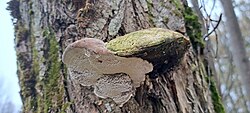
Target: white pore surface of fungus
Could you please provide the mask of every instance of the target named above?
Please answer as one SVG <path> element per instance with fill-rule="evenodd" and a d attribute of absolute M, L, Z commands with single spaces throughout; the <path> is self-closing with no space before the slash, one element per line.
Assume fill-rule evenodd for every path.
<path fill-rule="evenodd" d="M 70 76 L 71 74 L 71 79 L 75 81 L 76 81 L 83 86 L 89 86 L 96 85 L 94 84 L 98 81 L 96 80 L 102 76 L 98 74 L 92 71 L 92 72 L 87 70 L 83 70 L 79 71 L 72 68 L 68 68 L 69 72 Z"/>
<path fill-rule="evenodd" d="M 124 74 L 118 74 L 114 76 L 112 75 L 104 75 L 103 77 L 99 78 L 94 88 L 94 93 L 98 96 L 103 98 L 107 98 L 108 97 L 112 99 L 118 104 L 122 106 L 122 105 L 128 101 L 133 94 L 133 91 L 132 82 L 128 75 Z"/>
<path fill-rule="evenodd" d="M 113 99 L 116 103 L 123 104 L 129 100 L 132 95 L 133 91 L 132 92 L 132 87 L 136 88 L 140 86 L 141 82 L 145 81 L 145 74 L 151 72 L 153 69 L 153 65 L 145 60 L 135 57 L 129 57 L 131 58 L 124 57 L 120 57 L 115 55 L 105 47 L 105 43 L 101 40 L 92 38 L 84 38 L 73 43 L 69 45 L 64 51 L 62 61 L 67 65 L 71 77 L 84 86 L 94 86 L 94 91 L 96 95 L 102 98 L 106 98 L 109 97 Z M 119 74 L 117 73 L 125 73 L 126 76 Z"/>

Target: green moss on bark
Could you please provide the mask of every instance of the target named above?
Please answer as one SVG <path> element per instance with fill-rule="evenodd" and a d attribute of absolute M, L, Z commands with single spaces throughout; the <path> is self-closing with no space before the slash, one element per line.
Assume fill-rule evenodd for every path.
<path fill-rule="evenodd" d="M 17 72 L 19 77 L 21 89 L 21 97 L 24 102 L 24 103 L 23 107 L 26 108 L 22 111 L 26 112 L 35 111 L 37 107 L 37 103 L 36 98 L 37 97 L 36 93 L 35 84 L 37 83 L 36 79 L 36 75 L 35 71 L 37 68 L 35 70 L 34 65 L 38 64 L 32 60 L 35 58 L 33 54 L 35 53 L 36 54 L 37 52 L 33 50 L 33 47 L 34 37 L 32 37 L 32 31 L 23 27 L 25 26 L 20 22 L 19 21 L 15 27 L 15 39 L 16 47 L 22 50 L 18 51 L 17 52 L 17 58 L 18 70 Z M 19 48 L 19 46 L 22 46 L 22 48 Z M 30 46 L 31 48 L 31 49 L 29 48 Z"/>
<path fill-rule="evenodd" d="M 190 7 L 186 6 L 185 5 L 185 9 L 183 12 L 185 23 L 187 35 L 189 36 L 191 42 L 194 49 L 195 49 L 196 53 L 200 53 L 202 56 L 203 52 L 205 46 L 205 43 L 202 36 L 201 28 L 201 24 L 199 23 L 198 16 L 194 14 L 194 13 Z M 212 80 L 208 80 L 207 78 L 207 82 L 210 82 L 211 85 L 210 86 L 211 97 L 213 102 L 214 109 L 216 113 L 225 113 L 225 110 L 220 98 L 219 94 L 215 85 L 215 82 Z M 204 66 L 203 65 L 200 69 L 200 71 L 205 71 L 201 73 L 205 74 L 203 76 L 207 77 L 208 79 L 208 75 L 206 73 Z M 203 61 L 204 64 L 206 64 L 206 61 Z M 210 77 L 209 77 L 210 79 L 212 78 Z"/>
<path fill-rule="evenodd" d="M 202 51 L 199 51 L 201 54 L 204 48 L 205 44 L 205 43 L 202 37 L 201 27 L 201 23 L 200 25 L 197 15 L 196 16 L 190 7 L 185 7 L 185 10 L 183 12 L 185 23 L 187 35 L 188 35 L 193 46 L 196 52 L 198 52 L 198 49 Z"/>
<path fill-rule="evenodd" d="M 221 101 L 221 98 L 216 87 L 215 81 L 211 78 L 213 77 L 207 77 L 207 82 L 210 82 L 210 89 L 213 103 L 214 109 L 216 112 L 217 113 L 225 113 L 225 110 L 223 105 Z"/>
<path fill-rule="evenodd" d="M 36 45 L 37 43 L 36 37 L 33 34 L 32 30 L 29 30 L 22 27 L 20 23 L 16 29 L 16 37 L 15 42 L 17 46 L 21 45 L 22 46 L 26 46 L 27 51 L 23 52 L 17 53 L 18 63 L 18 73 L 20 82 L 22 99 L 24 102 L 24 107 L 23 112 L 41 112 L 45 113 L 52 112 L 63 112 L 69 107 L 70 103 L 64 103 L 64 86 L 62 78 L 61 63 L 59 53 L 59 45 L 52 30 L 47 29 L 43 31 L 43 37 L 45 37 L 44 42 L 45 40 L 46 45 L 43 50 L 38 50 L 37 47 L 42 45 Z M 44 75 L 40 75 L 41 70 L 42 66 L 46 66 L 46 71 Z M 40 52 L 43 51 L 44 55 L 41 56 Z M 26 45 L 22 45 L 24 40 Z"/>
<path fill-rule="evenodd" d="M 64 86 L 62 82 L 61 67 L 61 63 L 59 55 L 59 45 L 52 30 L 47 29 L 43 31 L 43 37 L 45 37 L 48 44 L 48 46 L 47 51 L 48 51 L 46 59 L 47 69 L 46 73 L 45 78 L 40 81 L 42 84 L 43 90 L 43 94 L 41 97 L 39 104 L 40 111 L 45 113 L 54 111 L 52 112 L 58 111 L 62 112 L 62 106 L 64 105 L 63 101 L 64 97 Z"/>

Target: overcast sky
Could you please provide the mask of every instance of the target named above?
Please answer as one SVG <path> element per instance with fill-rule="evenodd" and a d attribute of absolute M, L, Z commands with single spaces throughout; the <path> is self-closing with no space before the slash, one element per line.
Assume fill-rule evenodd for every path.
<path fill-rule="evenodd" d="M 7 4 L 6 4 L 8 0 L 0 0 L 0 27 L 1 38 L 0 45 L 0 78 L 2 82 L 4 85 L 0 86 L 6 91 L 0 91 L 0 95 L 4 95 L 10 98 L 13 103 L 15 103 L 16 107 L 20 107 L 22 105 L 19 93 L 20 87 L 19 89 L 18 81 L 16 73 L 17 68 L 16 65 L 16 57 L 14 49 L 14 37 L 13 28 L 11 20 L 11 18 L 8 11 L 6 10 Z M 1 102 L 3 100 L 3 96 L 1 96 L 0 99 Z"/>

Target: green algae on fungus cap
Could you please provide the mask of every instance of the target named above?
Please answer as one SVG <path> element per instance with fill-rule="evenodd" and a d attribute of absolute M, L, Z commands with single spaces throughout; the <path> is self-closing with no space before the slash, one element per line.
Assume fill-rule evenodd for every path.
<path fill-rule="evenodd" d="M 117 55 L 122 56 L 127 56 L 139 53 L 143 51 L 148 48 L 158 46 L 164 44 L 164 45 L 170 43 L 179 41 L 177 43 L 182 42 L 179 44 L 183 44 L 185 47 L 188 43 L 189 45 L 189 40 L 183 35 L 177 32 L 170 30 L 162 28 L 150 28 L 148 29 L 141 30 L 134 32 L 132 32 L 123 36 L 115 38 L 106 44 L 107 49 L 108 49 L 116 53 Z"/>

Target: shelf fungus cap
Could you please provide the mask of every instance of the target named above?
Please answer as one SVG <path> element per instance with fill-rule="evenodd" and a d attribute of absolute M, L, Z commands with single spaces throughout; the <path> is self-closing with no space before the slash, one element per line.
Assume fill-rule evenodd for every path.
<path fill-rule="evenodd" d="M 95 54 L 111 53 L 106 49 L 105 50 L 105 45 L 103 41 L 97 39 L 91 38 L 85 38 L 80 40 L 79 40 L 69 45 L 68 45 L 63 54 L 62 60 L 68 67 L 73 68 L 79 70 L 77 71 L 86 70 L 95 71 L 90 65 L 89 58 L 93 56 Z"/>
<path fill-rule="evenodd" d="M 120 57 L 116 55 L 112 52 L 107 49 L 104 42 L 98 39 L 90 38 L 85 38 L 80 40 L 79 40 L 69 45 L 65 50 L 63 56 L 63 61 L 67 66 L 70 69 L 73 76 L 78 75 L 76 76 L 89 77 L 87 76 L 82 76 L 82 73 L 88 71 L 86 72 L 96 73 L 96 79 L 92 74 L 91 78 L 85 78 L 86 80 L 95 82 L 99 77 L 100 79 L 100 75 L 107 74 L 124 73 L 128 75 L 132 79 L 134 87 L 139 87 L 141 82 L 145 81 L 145 74 L 151 72 L 153 69 L 153 65 L 147 61 L 140 58 L 134 57 L 126 58 L 128 57 Z M 90 84 L 88 83 L 89 85 L 96 84 L 94 83 Z"/>
<path fill-rule="evenodd" d="M 91 64 L 89 60 L 89 58 L 93 56 L 95 54 L 99 54 L 108 53 L 110 52 L 106 49 L 103 49 L 105 45 L 103 41 L 97 39 L 91 38 L 84 38 L 86 39 L 79 40 L 69 45 L 68 45 L 63 54 L 62 60 L 67 66 L 72 79 L 76 80 L 81 84 L 84 86 L 90 86 L 95 84 L 97 79 L 101 76 L 97 71 Z"/>
<path fill-rule="evenodd" d="M 128 58 L 124 57 L 120 57 L 113 54 L 107 54 L 105 55 L 100 55 L 96 57 L 90 58 L 90 62 L 93 67 L 96 68 L 97 72 L 99 73 L 106 74 L 125 73 L 131 78 L 135 87 L 139 87 L 142 81 L 143 82 L 145 79 L 145 75 L 153 70 L 153 65 L 147 61 L 140 58 L 132 57 Z"/>
<path fill-rule="evenodd" d="M 120 37 L 118 37 L 112 40 L 108 43 L 107 43 L 106 47 L 110 50 L 116 53 L 117 55 L 122 56 L 128 56 L 139 53 L 146 49 L 151 49 L 157 46 L 164 44 L 171 44 L 171 43 L 179 41 L 179 46 L 189 45 L 189 39 L 187 38 L 183 35 L 179 33 L 168 29 L 160 28 L 148 28 L 150 29 L 145 29 L 133 32 L 130 33 Z M 167 49 L 171 49 L 173 48 L 169 48 Z M 163 51 L 161 50 L 159 49 L 159 51 Z"/>

